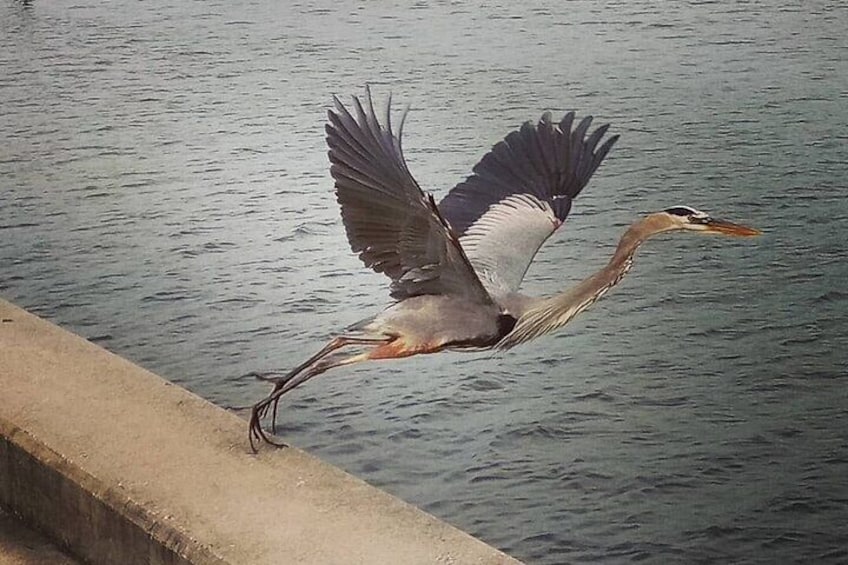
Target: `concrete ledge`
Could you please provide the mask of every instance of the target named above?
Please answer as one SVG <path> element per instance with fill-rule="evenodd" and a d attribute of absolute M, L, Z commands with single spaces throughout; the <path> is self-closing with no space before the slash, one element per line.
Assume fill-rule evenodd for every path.
<path fill-rule="evenodd" d="M 296 563 L 345 564 L 452 563 L 503 564 L 519 562 L 468 535 L 369 485 L 296 449 L 266 450 L 252 456 L 246 441 L 246 421 L 86 341 L 0 299 L 0 504 L 84 561 L 97 564 L 267 564 Z"/>

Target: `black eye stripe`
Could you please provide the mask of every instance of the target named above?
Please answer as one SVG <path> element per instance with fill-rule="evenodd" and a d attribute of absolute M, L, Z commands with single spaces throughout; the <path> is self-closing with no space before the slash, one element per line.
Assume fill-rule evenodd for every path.
<path fill-rule="evenodd" d="M 685 217 L 691 216 L 696 213 L 693 209 L 680 206 L 672 207 L 665 210 L 665 212 L 674 215 Z"/>

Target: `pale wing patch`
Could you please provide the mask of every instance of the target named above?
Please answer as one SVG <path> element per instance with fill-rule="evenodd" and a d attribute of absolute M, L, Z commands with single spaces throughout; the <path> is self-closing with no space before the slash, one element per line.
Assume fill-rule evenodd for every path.
<path fill-rule="evenodd" d="M 459 241 L 483 284 L 490 293 L 497 294 L 517 291 L 534 256 L 544 242 L 560 225 L 549 203 L 529 194 L 513 194 L 489 207 L 465 232 Z"/>

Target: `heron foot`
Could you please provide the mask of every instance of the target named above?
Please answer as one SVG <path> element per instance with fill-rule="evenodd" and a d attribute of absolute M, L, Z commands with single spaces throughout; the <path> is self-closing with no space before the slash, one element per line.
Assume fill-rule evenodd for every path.
<path fill-rule="evenodd" d="M 260 440 L 278 447 L 285 447 L 286 444 L 272 440 L 267 432 L 262 428 L 261 421 L 271 410 L 271 435 L 275 434 L 279 399 L 284 394 L 330 368 L 363 360 L 367 357 L 362 354 L 339 360 L 323 359 L 333 352 L 347 345 L 384 345 L 391 342 L 395 338 L 371 339 L 342 336 L 335 338 L 317 353 L 306 361 L 289 372 L 284 374 L 269 372 L 264 373 L 254 372 L 245 374 L 274 384 L 272 392 L 265 398 L 252 407 L 249 425 L 249 439 L 252 450 L 256 452 L 255 440 Z"/>
<path fill-rule="evenodd" d="M 251 410 L 251 416 L 249 422 L 249 442 L 253 452 L 257 453 L 256 441 L 261 441 L 278 448 L 289 447 L 286 443 L 272 439 L 271 435 L 276 434 L 276 415 L 279 398 L 278 389 L 276 387 L 273 393 L 253 406 Z M 272 432 L 270 436 L 263 428 L 261 420 L 267 415 L 268 411 L 273 406 Z"/>

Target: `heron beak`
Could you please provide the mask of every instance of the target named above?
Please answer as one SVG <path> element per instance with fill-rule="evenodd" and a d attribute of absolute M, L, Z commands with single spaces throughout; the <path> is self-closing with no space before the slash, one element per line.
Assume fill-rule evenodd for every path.
<path fill-rule="evenodd" d="M 711 218 L 704 222 L 707 233 L 714 233 L 739 237 L 748 237 L 760 235 L 761 231 L 751 227 L 719 219 Z"/>

